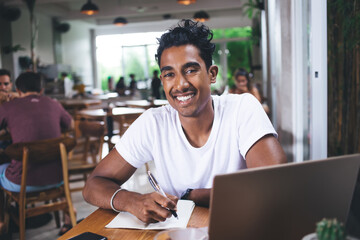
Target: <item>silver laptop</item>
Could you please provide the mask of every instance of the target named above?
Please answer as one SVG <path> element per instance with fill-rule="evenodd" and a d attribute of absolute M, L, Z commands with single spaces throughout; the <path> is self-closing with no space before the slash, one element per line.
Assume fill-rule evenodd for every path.
<path fill-rule="evenodd" d="M 315 160 L 298 163 L 290 163 L 276 166 L 244 170 L 234 173 L 215 176 L 211 194 L 209 232 L 210 240 L 253 240 L 299 240 L 306 235 L 315 231 L 315 224 L 323 218 L 335 218 L 345 223 L 348 214 L 356 180 L 360 165 L 360 154 L 350 155 L 330 158 L 322 160 Z"/>

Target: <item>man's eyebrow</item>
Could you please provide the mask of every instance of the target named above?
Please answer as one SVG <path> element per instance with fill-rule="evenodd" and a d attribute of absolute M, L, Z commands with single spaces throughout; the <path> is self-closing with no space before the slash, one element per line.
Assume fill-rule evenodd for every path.
<path fill-rule="evenodd" d="M 183 67 L 184 69 L 190 67 L 200 67 L 200 64 L 197 62 L 190 62 L 186 63 Z"/>
<path fill-rule="evenodd" d="M 162 67 L 160 71 L 162 72 L 167 70 L 171 70 L 174 69 L 170 66 L 164 66 L 163 69 Z"/>

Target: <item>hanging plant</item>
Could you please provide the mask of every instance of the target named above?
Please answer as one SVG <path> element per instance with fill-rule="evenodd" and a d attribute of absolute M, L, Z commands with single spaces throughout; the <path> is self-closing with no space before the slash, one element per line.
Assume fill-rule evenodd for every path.
<path fill-rule="evenodd" d="M 37 66 L 35 52 L 35 44 L 37 39 L 38 33 L 38 29 L 36 21 L 36 18 L 34 14 L 34 11 L 36 0 L 23 0 L 26 4 L 27 7 L 29 11 L 30 17 L 30 32 L 31 36 L 30 43 L 30 51 L 32 63 L 32 68 L 33 72 L 37 72 Z"/>

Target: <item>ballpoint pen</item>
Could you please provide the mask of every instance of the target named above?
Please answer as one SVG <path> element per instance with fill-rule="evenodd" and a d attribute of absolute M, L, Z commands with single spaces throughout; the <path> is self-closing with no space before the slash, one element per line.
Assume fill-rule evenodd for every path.
<path fill-rule="evenodd" d="M 157 182 L 155 178 L 150 171 L 147 171 L 148 177 L 150 183 L 154 189 L 154 190 L 158 192 L 162 195 L 167 198 L 166 194 L 165 193 L 158 183 Z M 176 212 L 176 211 L 169 209 L 170 213 L 171 212 L 174 217 L 178 218 L 178 216 Z"/>

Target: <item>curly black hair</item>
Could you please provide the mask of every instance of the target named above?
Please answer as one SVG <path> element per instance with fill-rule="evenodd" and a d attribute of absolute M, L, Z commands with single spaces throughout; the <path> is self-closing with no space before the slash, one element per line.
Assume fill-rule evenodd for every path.
<path fill-rule="evenodd" d="M 165 33 L 158 39 L 159 45 L 155 57 L 160 67 L 161 56 L 164 50 L 171 47 L 176 46 L 180 46 L 190 44 L 198 48 L 200 52 L 200 56 L 204 61 L 208 70 L 212 64 L 212 56 L 214 52 L 215 48 L 215 44 L 211 43 L 211 41 L 213 38 L 213 33 L 208 27 L 201 23 L 193 21 L 189 19 L 184 19 L 179 22 L 177 26 L 169 30 Z"/>

